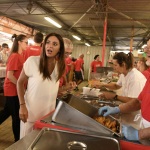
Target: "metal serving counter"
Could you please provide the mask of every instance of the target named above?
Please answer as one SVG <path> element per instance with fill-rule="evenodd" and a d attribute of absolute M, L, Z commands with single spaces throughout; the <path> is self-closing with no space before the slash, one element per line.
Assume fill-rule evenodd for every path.
<path fill-rule="evenodd" d="M 33 131 L 29 134 L 17 142 L 10 146 L 11 147 L 6 148 L 6 150 L 27 150 L 33 141 L 40 131 L 41 130 L 35 130 Z"/>
<path fill-rule="evenodd" d="M 6 150 L 27 150 L 32 143 L 39 133 L 41 131 L 38 129 L 33 130 L 30 134 L 29 134 L 17 142 L 5 149 Z M 134 150 L 132 149 L 141 150 L 149 150 L 150 148 L 150 146 L 147 146 L 143 145 L 130 142 L 122 140 L 119 141 L 120 143 L 121 150 Z M 48 126 L 51 128 L 60 129 L 59 127 L 49 124 Z M 63 130 L 62 126 L 61 129 Z M 98 147 L 97 150 L 99 150 Z M 70 130 L 69 128 L 68 130 Z M 46 124 L 45 125 L 46 127 Z M 65 129 L 66 131 L 66 128 Z"/>
<path fill-rule="evenodd" d="M 45 116 L 39 120 L 36 121 L 34 127 L 36 129 L 29 134 L 23 138 L 6 149 L 7 150 L 27 150 L 32 143 L 35 139 L 41 128 L 46 127 L 55 129 L 71 131 L 76 132 L 81 132 L 83 133 L 84 131 L 76 129 L 78 128 L 73 128 L 66 126 L 60 125 L 62 124 L 57 124 L 57 122 L 52 122 L 52 117 L 55 111 Z M 150 146 L 146 146 L 141 144 L 137 144 L 132 142 L 125 141 L 121 138 L 115 137 L 119 140 L 120 144 L 121 150 L 131 150 L 135 149 L 140 150 L 149 150 L 150 148 Z M 123 122 L 128 124 L 128 123 L 134 126 L 135 128 L 136 124 L 137 123 L 133 122 L 133 116 L 130 114 L 125 114 L 127 115 L 122 115 L 121 120 Z M 99 150 L 98 147 L 97 150 Z M 94 132 L 93 133 L 94 135 Z"/>

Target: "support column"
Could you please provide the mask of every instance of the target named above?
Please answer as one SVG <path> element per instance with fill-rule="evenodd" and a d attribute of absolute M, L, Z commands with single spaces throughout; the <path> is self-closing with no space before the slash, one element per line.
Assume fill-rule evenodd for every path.
<path fill-rule="evenodd" d="M 106 43 L 107 29 L 107 12 L 106 14 L 104 24 L 104 28 L 103 41 L 102 54 L 102 66 L 104 66 L 105 56 Z"/>
<path fill-rule="evenodd" d="M 134 30 L 134 26 L 132 26 L 131 36 L 130 43 L 130 52 L 134 51 L 133 50 L 132 48 L 133 46 L 133 42 Z"/>

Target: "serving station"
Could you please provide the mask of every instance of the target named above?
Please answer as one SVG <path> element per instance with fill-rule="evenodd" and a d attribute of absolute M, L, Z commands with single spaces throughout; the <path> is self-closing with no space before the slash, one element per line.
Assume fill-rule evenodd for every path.
<path fill-rule="evenodd" d="M 110 121 L 116 121 L 116 129 L 115 131 L 102 124 L 96 120 L 98 107 L 95 107 L 83 99 L 83 96 L 79 97 L 71 94 L 67 94 L 62 97 L 57 99 L 58 103 L 57 107 L 56 107 L 55 111 L 51 112 L 39 120 L 36 121 L 34 127 L 34 131 L 6 149 L 7 150 L 16 150 L 14 149 L 30 150 L 34 149 L 39 150 L 44 148 L 44 150 L 53 149 L 63 149 L 67 150 L 71 149 L 82 150 L 108 150 L 113 148 L 113 150 L 132 150 L 135 148 L 138 150 L 149 150 L 150 146 L 146 146 L 141 144 L 127 141 L 122 137 L 121 130 L 121 126 L 122 120 L 120 115 L 113 116 L 109 116 Z M 109 103 L 103 103 L 103 105 L 109 105 Z"/>
<path fill-rule="evenodd" d="M 92 88 L 90 86 L 90 82 L 108 82 L 112 79 L 117 79 L 115 78 L 104 78 L 103 72 L 100 80 L 96 77 L 101 75 L 93 73 L 91 76 L 87 86 L 83 87 L 82 92 L 81 91 L 74 93 L 65 93 L 57 98 L 57 104 L 56 109 L 40 119 L 36 121 L 34 125 L 34 129 L 31 133 L 20 140 L 11 146 L 6 149 L 7 150 L 19 149 L 26 150 L 47 150 L 51 149 L 58 150 L 56 149 L 73 150 L 111 150 L 109 149 L 118 150 L 132 150 L 135 148 L 138 150 L 149 150 L 150 146 L 146 146 L 139 143 L 131 142 L 127 141 L 123 136 L 121 132 L 122 124 L 127 124 L 132 126 L 138 129 L 139 127 L 139 122 L 133 120 L 136 113 L 110 115 L 106 117 L 100 116 L 98 114 L 98 109 L 103 106 L 110 106 L 114 107 L 119 105 L 121 103 L 118 101 L 114 101 L 101 99 L 97 96 L 103 92 L 98 89 Z M 107 90 L 106 88 L 102 90 Z M 116 92 L 115 90 L 111 92 Z"/>

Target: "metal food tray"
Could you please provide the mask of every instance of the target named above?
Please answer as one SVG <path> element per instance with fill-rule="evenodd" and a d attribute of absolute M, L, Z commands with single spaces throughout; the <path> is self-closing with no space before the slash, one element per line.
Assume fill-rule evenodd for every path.
<path fill-rule="evenodd" d="M 85 100 L 86 102 L 95 107 L 98 108 L 105 106 L 109 106 L 112 107 L 119 106 L 113 101 L 109 101 L 95 100 Z"/>
<path fill-rule="evenodd" d="M 98 109 L 93 106 L 90 105 L 86 102 L 78 97 L 71 94 L 68 94 L 64 96 L 57 101 L 61 101 L 60 100 L 64 102 L 65 102 L 74 108 L 83 113 L 86 115 L 91 116 L 89 117 L 93 117 L 98 111 Z"/>
<path fill-rule="evenodd" d="M 94 107 L 86 102 L 72 95 L 71 98 L 69 94 L 70 99 L 68 101 L 64 101 L 66 102 L 60 100 L 52 117 L 52 121 L 58 124 L 76 128 L 94 132 L 96 133 L 100 133 L 104 135 L 111 136 L 116 135 L 120 137 L 121 137 L 121 125 L 119 121 L 113 117 L 112 120 L 116 120 L 117 123 L 119 127 L 119 132 L 115 132 L 101 124 L 92 118 L 94 118 L 96 114 L 97 116 L 98 109 Z"/>
<path fill-rule="evenodd" d="M 105 100 L 98 98 L 100 97 L 86 95 L 82 95 L 80 98 L 84 100 L 88 103 L 97 108 L 99 108 L 105 106 L 109 106 L 114 107 L 119 105 L 115 102 L 117 101 L 111 100 Z"/>
<path fill-rule="evenodd" d="M 107 137 L 95 135 L 89 135 L 78 133 L 67 131 L 58 130 L 58 129 L 43 128 L 31 144 L 28 149 L 29 150 L 69 150 L 120 150 L 120 146 L 118 140 L 115 140 L 117 139 L 111 137 Z"/>

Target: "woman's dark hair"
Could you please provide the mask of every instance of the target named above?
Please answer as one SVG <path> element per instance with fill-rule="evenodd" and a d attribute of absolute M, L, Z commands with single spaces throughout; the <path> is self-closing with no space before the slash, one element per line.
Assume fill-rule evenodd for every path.
<path fill-rule="evenodd" d="M 113 57 L 113 59 L 117 60 L 117 61 L 120 66 L 124 66 L 123 65 L 124 62 L 126 64 L 126 68 L 127 70 L 131 68 L 133 68 L 134 60 L 133 54 L 130 52 L 127 54 L 126 54 L 123 52 L 118 52 L 120 53 L 116 53 Z"/>
<path fill-rule="evenodd" d="M 10 55 L 13 53 L 18 53 L 18 52 L 19 48 L 18 50 L 19 46 L 18 41 L 22 41 L 27 38 L 26 35 L 21 34 L 19 35 L 13 34 L 12 38 L 13 42 L 13 44 L 11 50 Z"/>
<path fill-rule="evenodd" d="M 56 60 L 57 58 L 58 74 L 57 81 L 61 78 L 64 73 L 65 69 L 65 54 L 64 56 L 65 51 L 63 38 L 58 34 L 56 33 L 52 33 L 48 34 L 45 38 L 43 43 L 42 50 L 40 57 L 40 61 L 39 68 L 41 74 L 43 74 L 43 79 L 51 79 L 48 69 L 48 63 L 47 61 L 48 57 L 46 56 L 45 47 L 47 41 L 49 37 L 53 36 L 57 37 L 58 41 L 59 39 L 60 45 L 60 50 L 58 54 L 57 53 L 57 57 Z"/>
<path fill-rule="evenodd" d="M 95 55 L 94 58 L 94 60 L 98 59 L 96 58 L 99 57 L 99 55 Z"/>

